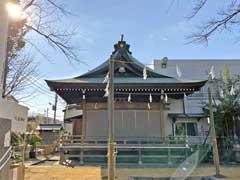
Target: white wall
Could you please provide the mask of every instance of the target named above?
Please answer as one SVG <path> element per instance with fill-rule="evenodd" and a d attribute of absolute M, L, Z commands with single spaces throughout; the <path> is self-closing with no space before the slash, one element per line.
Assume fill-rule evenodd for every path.
<path fill-rule="evenodd" d="M 207 120 L 207 118 L 201 118 L 199 122 L 199 127 L 200 131 L 198 132 L 201 132 L 201 126 L 202 126 L 205 132 L 204 131 L 204 135 L 207 135 L 207 131 L 211 130 L 210 129 L 210 125 Z"/>
<path fill-rule="evenodd" d="M 11 130 L 15 132 L 23 133 L 26 132 L 27 124 L 27 122 L 28 108 L 24 106 L 20 105 L 14 101 L 6 100 L 7 99 L 4 99 L 0 100 L 0 115 L 3 119 L 4 118 L 11 120 Z"/>
<path fill-rule="evenodd" d="M 64 119 L 68 119 L 73 117 L 78 116 L 82 114 L 82 110 L 77 109 L 73 108 L 74 109 L 66 109 L 65 113 L 64 114 Z"/>
<path fill-rule="evenodd" d="M 170 113 L 183 113 L 183 100 L 181 99 L 170 99 L 169 97 L 168 102 L 171 104 L 168 106 L 170 109 L 171 110 L 164 111 L 165 125 L 165 134 L 166 136 L 171 135 L 172 135 L 172 119 L 167 115 Z"/>

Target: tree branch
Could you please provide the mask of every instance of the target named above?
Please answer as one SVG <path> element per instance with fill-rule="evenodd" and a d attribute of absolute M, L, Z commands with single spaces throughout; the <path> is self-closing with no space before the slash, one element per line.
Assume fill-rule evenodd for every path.
<path fill-rule="evenodd" d="M 200 29 L 200 32 L 194 33 L 186 38 L 190 39 L 191 40 L 187 43 L 204 43 L 202 42 L 208 43 L 208 40 L 211 35 L 215 32 L 221 29 L 227 29 L 227 25 L 231 25 L 237 23 L 239 23 L 239 20 L 235 21 L 234 20 L 235 17 L 240 13 L 240 9 L 237 9 L 236 11 L 230 14 L 226 14 L 224 18 L 217 20 L 214 19 L 209 21 L 197 29 Z"/>
<path fill-rule="evenodd" d="M 194 18 L 205 5 L 207 1 L 208 0 L 199 0 L 193 8 L 193 9 L 192 13 L 188 16 L 186 17 L 189 19 L 190 19 Z"/>

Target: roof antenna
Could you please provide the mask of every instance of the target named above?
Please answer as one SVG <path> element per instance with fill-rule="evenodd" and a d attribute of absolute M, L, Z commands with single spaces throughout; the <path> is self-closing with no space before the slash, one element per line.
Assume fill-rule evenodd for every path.
<path fill-rule="evenodd" d="M 123 41 L 124 36 L 125 35 L 121 34 L 121 41 Z"/>

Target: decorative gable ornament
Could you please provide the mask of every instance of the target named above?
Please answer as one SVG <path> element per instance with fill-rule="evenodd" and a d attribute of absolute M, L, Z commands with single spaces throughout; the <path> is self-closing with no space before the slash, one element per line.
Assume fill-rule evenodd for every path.
<path fill-rule="evenodd" d="M 126 71 L 125 67 L 121 66 L 121 68 L 120 66 L 118 71 L 121 73 L 125 73 Z"/>

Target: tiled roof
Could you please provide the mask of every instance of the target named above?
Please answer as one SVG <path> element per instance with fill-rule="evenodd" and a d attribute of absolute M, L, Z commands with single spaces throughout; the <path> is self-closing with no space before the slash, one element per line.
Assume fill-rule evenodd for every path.
<path fill-rule="evenodd" d="M 143 84 L 152 83 L 159 83 L 157 84 L 166 83 L 186 83 L 190 82 L 195 83 L 198 79 L 194 79 L 194 81 L 183 79 L 179 79 L 176 74 L 173 68 L 162 69 L 158 71 L 156 65 L 156 69 L 152 70 L 152 69 L 146 66 L 147 75 L 147 79 L 143 80 L 143 72 L 145 65 L 141 63 L 136 59 L 134 58 L 129 50 L 129 45 L 124 41 L 120 41 L 114 45 L 115 50 L 112 54 L 112 58 L 115 62 L 115 68 L 119 68 L 119 66 L 123 66 L 127 69 L 129 74 L 122 74 L 114 75 L 114 82 L 121 84 L 145 83 Z M 53 83 L 78 84 L 86 84 L 90 83 L 91 84 L 99 83 L 103 84 L 104 78 L 108 72 L 109 64 L 109 59 L 103 63 L 99 66 L 88 72 L 82 75 L 72 78 L 68 79 L 56 80 L 45 80 L 51 88 Z M 200 80 L 206 80 L 208 77 L 201 77 Z M 170 69 L 172 73 L 168 73 Z"/>

